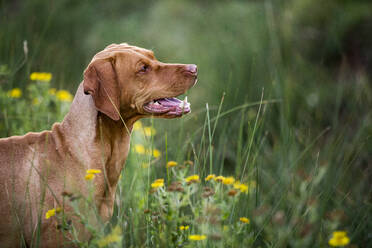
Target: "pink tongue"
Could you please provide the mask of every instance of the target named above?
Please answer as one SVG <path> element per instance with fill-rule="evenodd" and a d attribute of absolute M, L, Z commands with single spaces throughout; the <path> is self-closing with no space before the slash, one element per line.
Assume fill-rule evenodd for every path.
<path fill-rule="evenodd" d="M 182 102 L 179 99 L 175 98 L 165 98 L 157 100 L 160 104 L 166 107 L 180 106 L 178 105 Z"/>

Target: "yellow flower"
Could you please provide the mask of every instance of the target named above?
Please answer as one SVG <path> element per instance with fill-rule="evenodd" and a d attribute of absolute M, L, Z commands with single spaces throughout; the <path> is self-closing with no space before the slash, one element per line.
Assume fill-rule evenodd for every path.
<path fill-rule="evenodd" d="M 239 188 L 242 193 L 248 193 L 248 189 L 249 189 L 247 185 L 245 184 L 240 184 Z"/>
<path fill-rule="evenodd" d="M 178 163 L 174 161 L 169 161 L 166 166 L 167 168 L 174 167 L 178 165 Z"/>
<path fill-rule="evenodd" d="M 59 90 L 58 92 L 57 90 L 56 96 L 58 100 L 66 102 L 71 102 L 73 98 L 73 97 L 68 91 L 64 90 Z"/>
<path fill-rule="evenodd" d="M 208 175 L 205 179 L 205 181 L 208 181 L 215 178 L 216 177 L 215 174 L 212 174 Z"/>
<path fill-rule="evenodd" d="M 48 210 L 45 215 L 45 218 L 48 219 L 53 216 L 55 216 L 56 212 L 56 209 L 54 208 L 49 210 Z"/>
<path fill-rule="evenodd" d="M 156 189 L 164 186 L 164 179 L 156 179 L 151 185 L 152 188 Z"/>
<path fill-rule="evenodd" d="M 48 90 L 48 94 L 51 95 L 55 95 L 57 90 L 55 89 L 57 88 L 51 88 Z"/>
<path fill-rule="evenodd" d="M 347 233 L 344 231 L 336 231 L 334 232 L 333 232 L 332 236 L 328 243 L 330 244 L 328 245 L 335 247 L 340 246 L 344 246 L 348 245 L 350 241 L 349 237 L 347 237 Z"/>
<path fill-rule="evenodd" d="M 221 182 L 226 178 L 222 176 L 218 176 L 213 179 L 216 181 Z"/>
<path fill-rule="evenodd" d="M 247 193 L 249 188 L 248 185 L 240 183 L 241 182 L 237 181 L 233 184 L 233 186 L 235 189 L 239 189 L 242 193 Z"/>
<path fill-rule="evenodd" d="M 38 105 L 40 102 L 38 98 L 34 98 L 32 101 L 32 105 Z"/>
<path fill-rule="evenodd" d="M 62 208 L 58 207 L 56 209 L 56 213 L 58 213 L 62 212 Z"/>
<path fill-rule="evenodd" d="M 85 179 L 88 181 L 94 179 L 95 175 L 93 174 L 88 173 L 88 174 L 85 175 Z"/>
<path fill-rule="evenodd" d="M 239 220 L 244 223 L 249 224 L 250 223 L 250 219 L 245 217 L 241 217 Z"/>
<path fill-rule="evenodd" d="M 145 149 L 143 145 L 139 144 L 136 144 L 135 147 L 135 151 L 139 154 L 144 154 L 145 153 Z"/>
<path fill-rule="evenodd" d="M 116 226 L 112 231 L 112 232 L 103 238 L 97 241 L 97 245 L 100 247 L 105 247 L 109 245 L 109 244 L 116 243 L 121 243 L 122 237 L 122 231 L 120 227 L 118 226 Z"/>
<path fill-rule="evenodd" d="M 101 173 L 101 170 L 97 169 L 89 169 L 85 172 L 88 174 L 97 174 Z"/>
<path fill-rule="evenodd" d="M 86 173 L 85 178 L 87 181 L 92 180 L 95 178 L 95 174 L 97 174 L 101 173 L 101 170 L 97 169 L 90 169 L 86 170 Z"/>
<path fill-rule="evenodd" d="M 138 130 L 142 129 L 142 122 L 140 121 L 138 121 L 134 123 L 133 128 L 134 131 L 138 131 Z"/>
<path fill-rule="evenodd" d="M 39 81 L 49 82 L 51 80 L 52 76 L 52 74 L 51 73 L 41 72 L 33 72 L 32 74 L 31 72 L 30 79 L 34 81 L 36 80 Z"/>
<path fill-rule="evenodd" d="M 184 180 L 188 183 L 198 182 L 199 180 L 199 176 L 197 175 L 193 175 L 188 177 Z"/>
<path fill-rule="evenodd" d="M 187 226 L 182 226 L 184 225 L 180 226 L 180 230 L 188 230 L 189 228 L 188 224 Z"/>
<path fill-rule="evenodd" d="M 156 134 L 156 130 L 152 127 L 144 127 L 144 132 L 145 136 L 149 137 L 154 135 Z"/>
<path fill-rule="evenodd" d="M 204 240 L 206 239 L 206 235 L 189 235 L 189 239 L 193 241 L 199 241 Z"/>
<path fill-rule="evenodd" d="M 235 181 L 236 180 L 232 177 L 226 177 L 228 178 L 223 178 L 222 181 L 223 184 L 229 185 L 234 183 Z"/>
<path fill-rule="evenodd" d="M 153 155 L 156 159 L 157 158 L 161 156 L 161 152 L 157 149 L 154 149 L 153 151 Z"/>
<path fill-rule="evenodd" d="M 234 188 L 236 189 L 240 189 L 241 183 L 238 181 L 236 181 L 233 185 Z"/>
<path fill-rule="evenodd" d="M 22 96 L 22 92 L 21 89 L 17 88 L 15 88 L 11 90 L 8 92 L 8 97 L 15 98 L 20 98 Z"/>

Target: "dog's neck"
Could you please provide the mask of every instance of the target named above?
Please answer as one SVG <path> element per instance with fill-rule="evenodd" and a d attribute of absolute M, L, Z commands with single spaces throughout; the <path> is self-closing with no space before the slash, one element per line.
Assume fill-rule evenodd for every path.
<path fill-rule="evenodd" d="M 85 95 L 83 91 L 83 85 L 80 84 L 72 104 L 69 111 L 61 125 L 64 134 L 64 138 L 68 144 L 69 150 L 68 152 L 74 156 L 85 169 L 101 169 L 105 174 L 108 184 L 102 186 L 111 191 L 115 189 L 122 169 L 128 154 L 130 142 L 130 135 L 135 119 L 123 117 L 124 124 L 122 120 L 114 121 L 105 115 L 97 111 L 92 98 L 90 95 Z"/>

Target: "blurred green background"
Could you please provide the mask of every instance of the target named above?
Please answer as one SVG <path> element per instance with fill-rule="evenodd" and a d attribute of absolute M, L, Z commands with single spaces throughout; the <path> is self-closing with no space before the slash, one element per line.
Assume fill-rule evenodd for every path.
<path fill-rule="evenodd" d="M 352 241 L 360 247 L 367 247 L 372 244 L 371 223 L 372 105 L 372 2 L 360 0 L 253 0 L 249 1 L 219 0 L 110 1 L 70 0 L 49 1 L 41 0 L 0 0 L 0 86 L 4 91 L 16 87 L 25 88 L 29 82 L 29 74 L 34 71 L 47 71 L 53 74 L 52 85 L 57 88 L 65 88 L 74 93 L 82 79 L 82 73 L 93 55 L 109 44 L 124 42 L 153 50 L 160 61 L 197 64 L 199 69 L 198 83 L 188 94 L 194 112 L 184 119 L 182 127 L 186 134 L 175 139 L 169 138 L 180 129 L 179 120 L 154 120 L 160 134 L 157 141 L 161 147 L 164 142 L 162 134 L 169 132 L 168 138 L 169 152 L 176 154 L 187 139 L 191 143 L 196 140 L 205 121 L 206 102 L 213 119 L 224 94 L 223 111 L 248 103 L 260 101 L 262 94 L 264 100 L 276 99 L 280 101 L 262 106 L 256 130 L 254 126 L 259 107 L 241 109 L 223 117 L 217 126 L 213 141 L 213 166 L 216 171 L 223 170 L 240 177 L 245 158 L 245 147 L 253 147 L 248 168 L 263 168 L 262 200 L 256 199 L 255 207 L 271 205 L 291 214 L 295 205 L 296 180 L 304 180 L 310 176 L 315 165 L 327 168 L 327 173 L 318 185 L 319 191 L 313 196 L 321 201 L 317 225 L 306 226 L 314 233 L 321 232 L 323 220 L 335 209 L 342 209 L 342 219 L 336 226 L 349 230 L 352 234 Z M 288 232 L 298 226 L 298 222 L 288 220 Z M 28 46 L 28 55 L 25 61 L 23 43 L 26 39 Z M 291 243 L 285 239 L 277 246 L 285 247 Z M 258 133 L 252 139 L 252 130 Z M 319 240 L 319 235 L 312 238 Z"/>

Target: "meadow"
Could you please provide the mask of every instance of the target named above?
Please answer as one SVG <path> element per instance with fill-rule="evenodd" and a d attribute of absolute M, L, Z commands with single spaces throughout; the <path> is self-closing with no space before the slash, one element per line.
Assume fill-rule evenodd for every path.
<path fill-rule="evenodd" d="M 85 68 L 92 56 L 110 43 L 126 42 L 154 50 L 156 57 L 163 62 L 196 63 L 199 69 L 198 84 L 186 94 L 191 103 L 192 113 L 175 120 L 145 119 L 137 122 L 132 133 L 130 153 L 120 178 L 113 217 L 108 224 L 100 221 L 92 204 L 92 197 L 64 196 L 74 208 L 74 213 L 92 235 L 90 242 L 79 240 L 72 224 L 65 220 L 63 209 L 50 209 L 39 218 L 59 218 L 63 223 L 59 228 L 73 237 L 71 242 L 80 247 L 350 247 L 372 247 L 371 167 L 372 159 L 372 73 L 372 37 L 370 33 L 372 4 L 364 1 L 240 1 L 120 1 L 50 1 L 33 0 L 29 1 L 1 1 L 0 9 L 0 138 L 49 129 L 54 122 L 61 121 L 68 110 Z M 90 171 L 81 181 L 91 186 L 99 171 Z M 32 247 L 37 247 L 42 241 L 36 236 Z M 80 212 L 82 204 L 91 212 Z"/>

